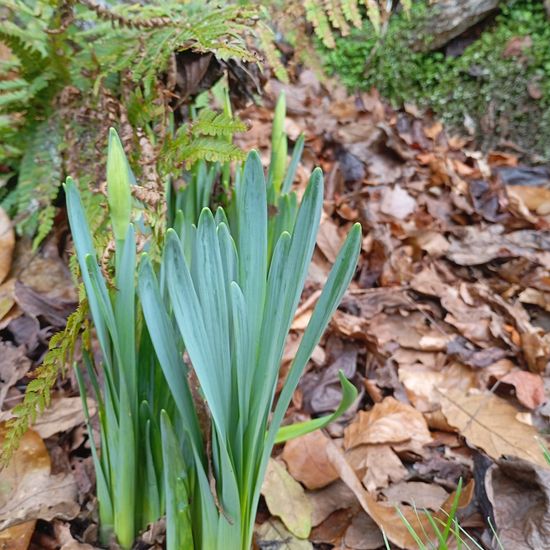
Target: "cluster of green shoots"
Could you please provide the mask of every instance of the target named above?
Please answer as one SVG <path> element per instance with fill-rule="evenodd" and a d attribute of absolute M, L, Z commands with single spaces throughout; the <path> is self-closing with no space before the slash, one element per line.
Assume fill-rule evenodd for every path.
<path fill-rule="evenodd" d="M 358 395 L 353 385 L 340 373 L 343 400 L 334 414 L 283 427 L 284 416 L 303 371 L 354 274 L 361 243 L 361 227 L 357 224 L 351 229 L 336 260 L 278 395 L 276 391 L 285 343 L 304 285 L 315 244 L 323 203 L 323 178 L 320 169 L 314 171 L 300 203 L 291 188 L 303 145 L 303 138 L 297 141 L 290 163 L 287 158 L 287 139 L 283 129 L 284 98 L 278 102 L 274 124 L 272 158 L 266 179 L 258 153 L 250 152 L 244 166 L 233 166 L 233 184 L 225 206 L 212 211 L 208 206 L 214 179 L 229 172 L 222 167 L 199 165 L 192 178 L 192 190 L 168 193 L 166 232 L 154 240 L 144 221 L 143 208 L 131 194 L 134 178 L 115 130 L 110 133 L 107 167 L 108 204 L 115 245 L 110 277 L 100 269 L 76 183 L 68 177 L 65 187 L 70 225 L 101 353 L 103 367 L 98 369 L 88 355 L 76 370 L 83 398 L 91 385 L 98 403 L 100 440 L 92 445 L 96 474 L 102 542 L 115 539 L 124 549 L 130 548 L 139 532 L 165 514 L 167 550 L 250 550 L 256 514 L 265 469 L 275 444 L 325 426 L 342 414 Z"/>

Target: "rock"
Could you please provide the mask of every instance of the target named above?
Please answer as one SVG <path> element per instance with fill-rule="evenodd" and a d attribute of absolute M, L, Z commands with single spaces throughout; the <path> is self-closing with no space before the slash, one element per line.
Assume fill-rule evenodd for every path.
<path fill-rule="evenodd" d="M 423 18 L 410 46 L 416 51 L 432 51 L 440 48 L 480 21 L 497 8 L 500 0 L 441 0 L 432 5 Z"/>

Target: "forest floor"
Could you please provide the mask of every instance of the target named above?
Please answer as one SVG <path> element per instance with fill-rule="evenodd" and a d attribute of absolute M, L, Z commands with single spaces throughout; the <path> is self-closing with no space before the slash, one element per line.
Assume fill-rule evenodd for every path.
<path fill-rule="evenodd" d="M 336 84 L 320 83 L 311 71 L 303 71 L 294 85 L 268 81 L 263 106 L 251 105 L 238 113 L 251 129 L 235 141 L 245 149 L 256 148 L 268 163 L 273 106 L 280 90 L 285 89 L 287 104 L 286 130 L 292 143 L 303 132 L 307 141 L 296 184 L 300 192 L 316 164 L 325 172 L 324 214 L 303 300 L 293 324 L 280 373 L 283 379 L 347 229 L 359 220 L 364 236 L 358 271 L 296 391 L 287 419 L 300 420 L 334 410 L 340 401 L 339 369 L 359 388 L 360 396 L 341 422 L 277 447 L 268 471 L 258 518 L 257 548 L 366 550 L 384 548 L 384 532 L 394 548 L 418 548 L 400 513 L 421 534 L 431 528 L 416 510 L 429 509 L 444 520 L 461 482 L 458 517 L 463 530 L 483 548 L 498 548 L 492 525 L 504 549 L 550 548 L 550 470 L 541 449 L 549 418 L 547 365 L 550 354 L 550 169 L 524 166 L 514 154 L 494 152 L 482 156 L 465 138 L 449 135 L 438 121 L 409 106 L 398 112 L 387 106 L 375 91 L 350 97 Z M 25 442 L 39 437 L 45 441 L 44 453 L 28 453 L 23 445 L 11 466 L 1 474 L 13 484 L 11 495 L 0 503 L 0 529 L 34 511 L 42 518 L 0 532 L 0 549 L 94 549 L 97 536 L 93 469 L 76 382 L 69 373 L 57 386 L 50 410 L 40 417 Z M 22 239 L 15 244 L 8 220 L 0 220 L 0 270 L 7 279 L 0 288 L 0 404 L 2 420 L 20 399 L 50 335 L 62 327 L 77 298 L 67 266 L 71 246 L 62 210 L 54 232 L 36 254 Z M 138 542 L 139 548 L 162 548 L 162 526 L 155 526 Z M 40 483 L 44 489 L 28 500 L 28 490 Z"/>

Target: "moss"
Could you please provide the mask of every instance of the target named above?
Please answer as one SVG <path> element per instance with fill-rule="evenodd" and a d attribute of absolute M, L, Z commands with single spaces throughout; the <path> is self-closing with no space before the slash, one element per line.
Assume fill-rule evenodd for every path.
<path fill-rule="evenodd" d="M 449 57 L 440 52 L 422 53 L 414 52 L 409 46 L 411 38 L 420 27 L 427 11 L 424 2 L 415 2 L 409 19 L 400 13 L 391 18 L 387 34 L 381 39 L 377 39 L 368 21 L 361 29 L 356 29 L 348 36 L 337 39 L 336 49 L 328 50 L 319 45 L 326 67 L 330 73 L 339 75 L 349 89 L 367 89 L 374 86 L 393 103 L 414 102 L 425 108 L 430 108 L 454 129 L 464 129 L 464 120 L 469 117 L 475 122 L 477 139 L 484 148 L 496 147 L 503 140 L 509 140 L 544 160 L 550 160 L 550 26 L 542 2 L 534 0 L 517 0 L 506 3 L 491 25 L 458 57 Z M 531 42 L 516 56 L 504 56 L 505 49 L 512 39 L 529 37 Z M 536 100 L 529 94 L 535 90 L 541 95 Z"/>

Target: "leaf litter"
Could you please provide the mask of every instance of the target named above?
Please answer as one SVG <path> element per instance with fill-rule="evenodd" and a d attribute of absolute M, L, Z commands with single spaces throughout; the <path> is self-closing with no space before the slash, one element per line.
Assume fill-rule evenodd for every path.
<path fill-rule="evenodd" d="M 305 293 L 282 361 L 281 376 L 285 375 L 345 232 L 357 220 L 363 225 L 362 253 L 356 276 L 294 395 L 287 419 L 300 420 L 334 411 L 340 399 L 338 372 L 340 368 L 360 391 L 358 400 L 340 422 L 282 445 L 269 465 L 256 531 L 257 547 L 367 549 L 384 548 L 383 532 L 397 548 L 417 548 L 397 509 L 422 533 L 431 534 L 424 507 L 444 520 L 460 479 L 463 483 L 458 516 L 470 536 L 483 545 L 492 538 L 489 517 L 506 548 L 550 547 L 550 534 L 545 526 L 550 478 L 540 445 L 550 415 L 546 406 L 550 349 L 550 184 L 547 168 L 523 166 L 517 155 L 495 150 L 486 156 L 469 149 L 469 139 L 448 135 L 440 123 L 410 107 L 397 111 L 385 104 L 375 91 L 350 96 L 333 82 L 320 83 L 311 71 L 303 70 L 292 85 L 267 79 L 263 106 L 250 104 L 239 112 L 251 129 L 236 140 L 245 149 L 256 148 L 267 161 L 273 107 L 280 90 L 286 91 L 288 111 L 285 127 L 292 144 L 302 132 L 307 142 L 294 184 L 300 194 L 314 166 L 320 165 L 326 174 L 324 213 Z M 2 419 L 16 405 L 46 349 L 49 336 L 61 327 L 77 302 L 65 248 L 66 227 L 56 227 L 39 251 L 33 253 L 29 242 L 15 241 L 9 220 L 0 212 L 0 333 L 4 362 L 0 363 Z M 56 386 L 52 409 L 37 425 L 33 438 L 45 463 L 31 476 L 41 476 L 40 487 L 61 492 L 58 512 L 47 511 L 39 499 L 0 535 L 0 541 L 20 550 L 45 539 L 64 548 L 87 548 L 95 543 L 93 475 L 88 463 L 90 455 L 74 382 L 70 378 Z M 36 518 L 44 518 L 53 526 L 49 533 L 35 531 Z M 142 547 L 160 547 L 156 536 L 144 533 Z M 480 475 L 478 456 L 488 462 Z M 69 492 L 58 484 L 65 479 Z"/>
<path fill-rule="evenodd" d="M 414 109 L 396 111 L 383 103 L 376 91 L 349 96 L 334 83 L 319 83 L 310 71 L 304 70 L 293 84 L 284 85 L 271 79 L 266 85 L 267 109 L 251 106 L 240 112 L 252 129 L 237 139 L 245 147 L 256 147 L 267 158 L 268 142 L 258 136 L 267 135 L 277 94 L 284 89 L 289 105 L 286 126 L 292 141 L 304 132 L 307 148 L 295 182 L 299 193 L 315 164 L 326 172 L 324 213 L 304 302 L 322 286 L 341 236 L 353 221 L 361 221 L 364 233 L 362 254 L 355 278 L 332 322 L 322 344 L 325 362 L 311 362 L 294 397 L 290 418 L 314 417 L 335 410 L 340 396 L 334 373 L 341 367 L 362 393 L 357 405 L 337 426 L 287 442 L 279 453 L 290 475 L 304 487 L 313 507 L 311 542 L 342 548 L 383 548 L 381 529 L 398 548 L 418 548 L 396 511 L 396 505 L 427 540 L 432 533 L 422 508 L 445 515 L 460 479 L 464 487 L 457 516 L 470 536 L 482 545 L 493 537 L 488 518 L 492 519 L 498 533 L 514 525 L 513 502 L 505 499 L 507 510 L 492 510 L 505 486 L 496 483 L 488 500 L 487 483 L 476 476 L 476 456 L 482 455 L 496 469 L 506 456 L 549 472 L 540 446 L 549 416 L 546 410 L 550 348 L 550 209 L 546 208 L 550 184 L 545 167 L 524 167 L 517 155 L 497 150 L 484 155 L 469 149 L 468 138 L 448 135 L 440 123 Z M 550 546 L 550 536 L 539 527 L 536 547 Z M 541 491 L 549 490 L 545 476 L 536 479 Z M 298 338 L 303 330 L 298 322 L 292 327 Z"/>

